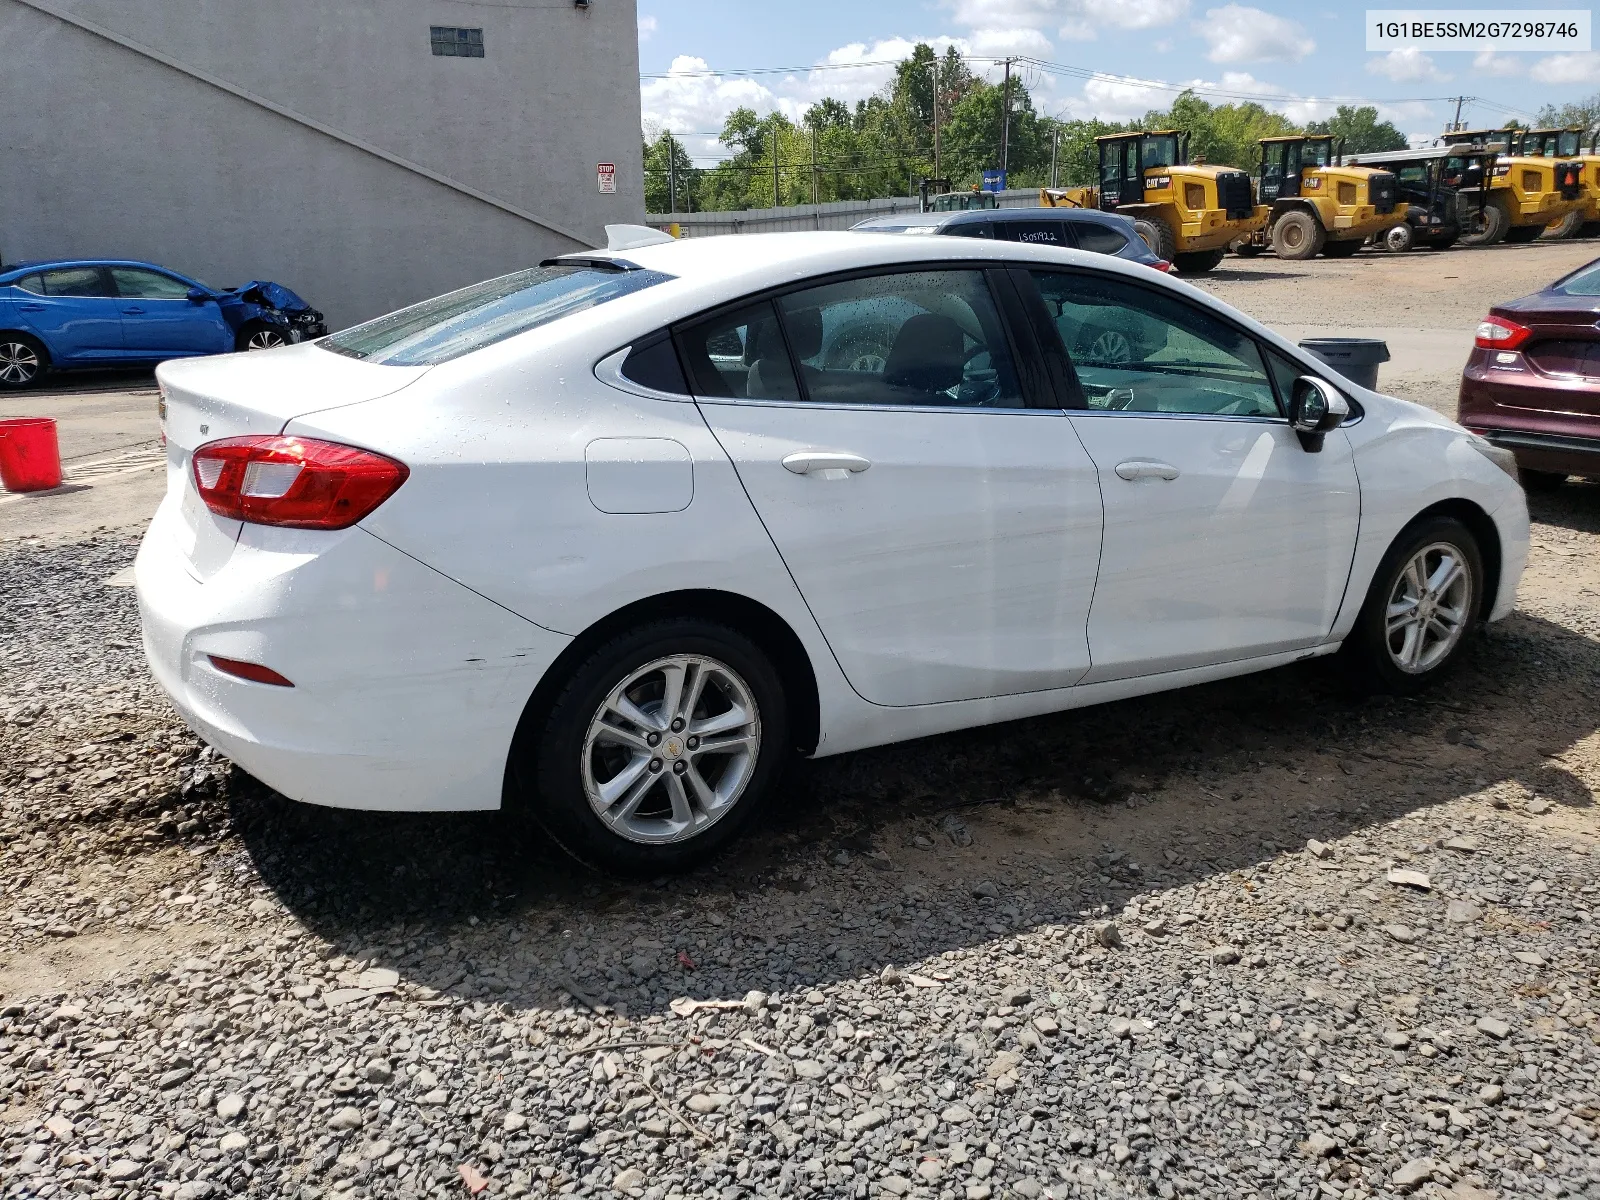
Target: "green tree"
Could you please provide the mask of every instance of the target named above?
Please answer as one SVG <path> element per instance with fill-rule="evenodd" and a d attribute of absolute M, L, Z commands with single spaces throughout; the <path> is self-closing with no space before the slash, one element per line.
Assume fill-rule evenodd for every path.
<path fill-rule="evenodd" d="M 1312 122 L 1307 127 L 1307 132 L 1329 134 L 1344 138 L 1345 153 L 1390 151 L 1408 149 L 1409 139 L 1389 121 L 1379 121 L 1376 108 L 1371 106 L 1355 107 L 1340 105 L 1332 118 L 1323 122 Z"/>
<path fill-rule="evenodd" d="M 1189 160 L 1252 170 L 1259 158 L 1258 140 L 1262 138 L 1296 132 L 1287 117 L 1252 102 L 1237 104 L 1213 105 L 1186 91 L 1175 99 L 1170 109 L 1149 111 L 1135 126 L 1147 130 L 1170 128 L 1187 131 L 1190 135 Z"/>
<path fill-rule="evenodd" d="M 1538 111 L 1536 124 L 1539 128 L 1579 128 L 1590 131 L 1600 125 L 1600 92 L 1581 100 L 1558 106 L 1547 104 Z"/>
<path fill-rule="evenodd" d="M 944 134 L 944 169 L 956 187 L 978 183 L 984 169 L 1000 169 L 1001 163 L 1004 87 L 981 82 L 955 105 Z M 1039 186 L 1048 181 L 1052 124 L 1038 116 L 1026 87 L 1014 78 L 1011 84 L 1007 165 L 1009 173 L 1008 186 L 1017 187 Z"/>
<path fill-rule="evenodd" d="M 677 211 L 688 211 L 690 202 L 696 199 L 697 174 L 690 156 L 680 140 L 663 131 L 654 141 L 646 139 L 643 149 L 646 211 L 654 213 L 672 212 L 673 173 L 675 169 Z"/>

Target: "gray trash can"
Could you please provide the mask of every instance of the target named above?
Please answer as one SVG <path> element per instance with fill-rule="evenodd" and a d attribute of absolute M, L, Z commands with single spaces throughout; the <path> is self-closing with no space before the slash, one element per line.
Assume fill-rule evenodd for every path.
<path fill-rule="evenodd" d="M 1300 347 L 1327 364 L 1336 372 L 1359 386 L 1372 390 L 1377 389 L 1379 365 L 1391 359 L 1386 343 L 1378 339 L 1356 338 L 1311 338 L 1298 342 Z"/>

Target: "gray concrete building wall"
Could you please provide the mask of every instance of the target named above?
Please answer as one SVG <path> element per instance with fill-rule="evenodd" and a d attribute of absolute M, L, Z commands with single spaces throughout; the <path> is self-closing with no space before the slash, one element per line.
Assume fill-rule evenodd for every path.
<path fill-rule="evenodd" d="M 301 0 L 0 0 L 0 46 L 6 47 L 6 82 L 0 89 L 0 259 L 6 262 L 58 256 L 113 256 L 152 260 L 220 287 L 266 277 L 299 291 L 337 327 L 582 246 L 604 244 L 604 224 L 644 220 L 635 0 L 592 0 L 586 9 L 558 0 L 342 0 L 338 5 Z M 428 39 L 431 25 L 483 28 L 484 58 L 434 56 Z M 616 194 L 600 194 L 595 168 L 604 161 L 617 165 Z"/>

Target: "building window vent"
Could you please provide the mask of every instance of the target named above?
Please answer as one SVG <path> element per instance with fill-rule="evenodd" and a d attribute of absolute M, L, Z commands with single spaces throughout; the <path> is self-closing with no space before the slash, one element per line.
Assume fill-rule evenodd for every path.
<path fill-rule="evenodd" d="M 448 27 L 432 26 L 430 39 L 432 54 L 438 56 L 484 58 L 483 28 Z"/>

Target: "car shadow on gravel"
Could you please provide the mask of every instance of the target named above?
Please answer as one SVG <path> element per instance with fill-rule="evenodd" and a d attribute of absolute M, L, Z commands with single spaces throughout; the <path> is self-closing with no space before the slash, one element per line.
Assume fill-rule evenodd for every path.
<path fill-rule="evenodd" d="M 797 764 L 762 827 L 712 865 L 683 877 L 637 883 L 603 879 L 570 862 L 551 844 L 498 814 L 402 815 L 338 811 L 294 804 L 237 775 L 230 797 L 232 821 L 268 888 L 306 926 L 344 954 L 396 969 L 404 981 L 460 997 L 521 1007 L 619 1003 L 635 1014 L 662 1010 L 675 995 L 741 996 L 748 990 L 789 991 L 990 942 L 1012 930 L 1113 917 L 1136 895 L 1252 868 L 1313 838 L 1330 841 L 1458 797 L 1506 784 L 1556 804 L 1589 805 L 1589 788 L 1547 758 L 1563 753 L 1599 726 L 1600 644 L 1562 626 L 1520 612 L 1482 638 L 1452 683 L 1419 700 L 1352 696 L 1326 661 L 1123 702 Z"/>
<path fill-rule="evenodd" d="M 1559 527 L 1573 532 L 1600 533 L 1600 482 L 1571 480 L 1553 491 L 1529 493 L 1528 498 L 1530 516 L 1537 523 Z"/>

